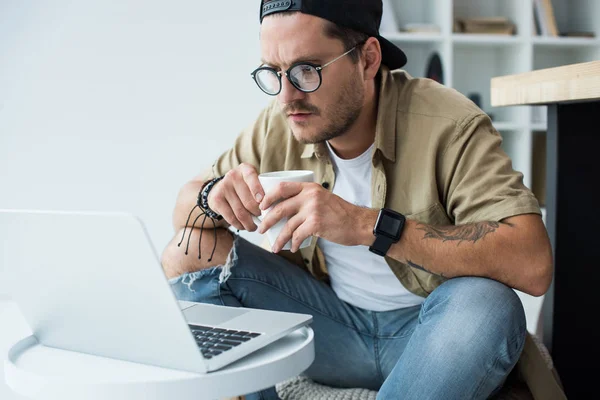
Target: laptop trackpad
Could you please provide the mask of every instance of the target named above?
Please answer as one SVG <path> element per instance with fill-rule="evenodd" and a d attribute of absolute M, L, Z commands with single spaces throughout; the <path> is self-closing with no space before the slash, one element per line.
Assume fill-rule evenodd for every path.
<path fill-rule="evenodd" d="M 250 311 L 243 308 L 228 307 L 211 305 L 205 304 L 199 304 L 183 310 L 183 313 L 186 319 L 189 324 L 204 325 L 213 326 L 221 324 L 248 312 Z"/>

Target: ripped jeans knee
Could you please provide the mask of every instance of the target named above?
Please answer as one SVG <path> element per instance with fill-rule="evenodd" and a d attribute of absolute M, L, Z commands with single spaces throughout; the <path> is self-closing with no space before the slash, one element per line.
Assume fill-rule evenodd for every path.
<path fill-rule="evenodd" d="M 220 298 L 219 293 L 221 284 L 226 282 L 231 275 L 231 269 L 237 265 L 238 257 L 238 248 L 240 239 L 238 235 L 234 235 L 233 247 L 227 257 L 225 264 L 204 269 L 195 272 L 185 273 L 169 280 L 170 286 L 178 300 L 207 303 L 222 305 L 223 301 Z"/>

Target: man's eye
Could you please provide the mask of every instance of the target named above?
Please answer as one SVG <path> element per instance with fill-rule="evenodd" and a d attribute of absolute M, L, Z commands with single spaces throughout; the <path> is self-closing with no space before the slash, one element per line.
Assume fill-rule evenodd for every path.
<path fill-rule="evenodd" d="M 302 75 L 305 79 L 313 78 L 316 73 L 316 71 L 312 66 L 306 65 L 301 67 L 301 71 Z"/>

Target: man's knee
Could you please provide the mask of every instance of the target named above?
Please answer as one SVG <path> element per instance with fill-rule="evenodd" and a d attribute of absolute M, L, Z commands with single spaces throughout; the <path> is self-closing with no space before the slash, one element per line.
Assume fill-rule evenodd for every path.
<path fill-rule="evenodd" d="M 442 313 L 452 330 L 460 325 L 459 334 L 466 335 L 469 331 L 473 336 L 486 335 L 490 337 L 495 337 L 501 341 L 506 341 L 505 338 L 512 338 L 519 348 L 524 342 L 526 331 L 526 321 L 524 309 L 519 297 L 514 290 L 502 283 L 490 279 L 477 277 L 462 277 L 448 280 L 435 290 L 426 301 L 423 310 L 424 314 L 433 313 L 431 314 Z"/>
<path fill-rule="evenodd" d="M 167 278 L 173 278 L 185 273 L 194 272 L 211 267 L 225 264 L 233 245 L 233 238 L 232 233 L 228 230 L 223 228 L 202 230 L 198 228 L 191 229 L 187 228 L 184 235 L 184 229 L 180 230 L 168 244 L 163 251 L 161 258 L 161 264 Z"/>

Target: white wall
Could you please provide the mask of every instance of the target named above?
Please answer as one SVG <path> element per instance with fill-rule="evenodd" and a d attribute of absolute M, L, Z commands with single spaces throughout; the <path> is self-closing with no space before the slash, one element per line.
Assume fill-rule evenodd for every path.
<path fill-rule="evenodd" d="M 257 1 L 231 0 L 223 3 L 193 0 L 65 1 L 0 0 L 0 208 L 28 208 L 129 211 L 138 215 L 146 222 L 153 241 L 160 253 L 172 236 L 171 214 L 177 192 L 181 185 L 211 162 L 256 115 L 269 100 L 256 86 L 249 74 L 260 61 L 258 7 Z M 3 383 L 3 373 L 0 365 L 0 399 L 12 398 Z"/>
<path fill-rule="evenodd" d="M 256 87 L 249 74 L 259 62 L 258 7 L 255 1 L 229 0 L 225 11 L 210 13 L 217 3 L 189 0 L 166 1 L 159 0 L 78 2 L 61 0 L 52 2 L 0 0 L 0 168 L 0 208 L 34 208 L 129 211 L 138 214 L 147 222 L 153 241 L 161 250 L 172 235 L 171 214 L 177 192 L 183 183 L 210 163 L 256 115 L 269 99 Z"/>

